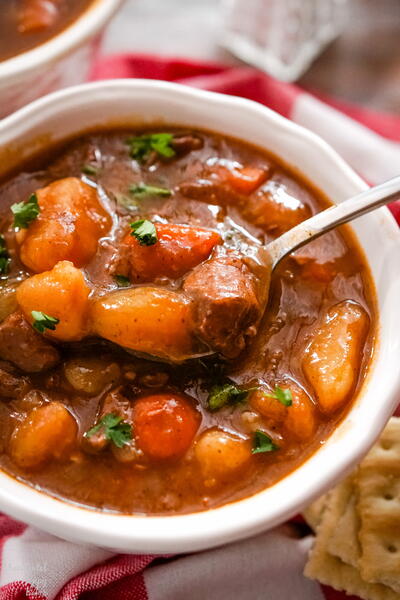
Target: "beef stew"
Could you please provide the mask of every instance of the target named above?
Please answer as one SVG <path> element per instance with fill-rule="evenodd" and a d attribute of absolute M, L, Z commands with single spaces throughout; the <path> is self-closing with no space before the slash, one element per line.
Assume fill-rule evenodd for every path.
<path fill-rule="evenodd" d="M 321 445 L 345 416 L 362 384 L 372 356 L 376 322 L 373 286 L 364 257 L 348 227 L 332 231 L 284 260 L 273 274 L 267 308 L 268 272 L 258 258 L 258 247 L 328 205 L 326 199 L 300 176 L 267 153 L 238 140 L 203 131 L 187 131 L 163 126 L 162 130 L 90 132 L 36 158 L 0 186 L 1 239 L 0 258 L 0 465 L 7 473 L 52 495 L 93 508 L 125 513 L 176 514 L 208 509 L 251 495 L 271 485 L 299 466 Z"/>

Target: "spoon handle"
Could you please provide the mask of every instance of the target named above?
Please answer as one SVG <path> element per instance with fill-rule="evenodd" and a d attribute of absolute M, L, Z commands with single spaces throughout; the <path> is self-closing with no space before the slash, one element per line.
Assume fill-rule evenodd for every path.
<path fill-rule="evenodd" d="M 317 214 L 288 231 L 266 246 L 272 265 L 272 269 L 288 254 L 336 227 L 363 215 L 383 205 L 387 204 L 400 198 L 400 175 L 379 185 L 373 187 L 337 205 L 331 207 Z"/>

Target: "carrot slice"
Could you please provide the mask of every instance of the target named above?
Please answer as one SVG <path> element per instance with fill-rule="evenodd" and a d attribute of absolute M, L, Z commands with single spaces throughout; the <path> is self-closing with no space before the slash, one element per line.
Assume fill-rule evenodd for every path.
<path fill-rule="evenodd" d="M 219 164 L 215 166 L 214 171 L 221 180 L 225 182 L 237 193 L 245 195 L 249 195 L 252 193 L 268 179 L 268 170 L 264 168 L 248 166 L 233 166 L 229 167 L 223 164 Z"/>
<path fill-rule="evenodd" d="M 178 458 L 186 452 L 191 444 L 200 424 L 200 415 L 196 410 L 189 398 L 181 394 L 171 393 L 162 393 L 139 398 L 134 405 L 134 413 L 133 417 L 135 436 L 137 444 L 147 457 L 154 460 L 161 460 Z"/>
<path fill-rule="evenodd" d="M 215 245 L 221 243 L 221 238 L 217 232 L 197 227 L 174 224 L 156 224 L 158 241 L 150 246 L 141 245 L 139 241 L 130 234 L 126 236 L 123 242 L 129 268 L 129 273 L 132 281 L 150 282 L 162 277 L 174 279 L 178 278 L 208 258 Z"/>
<path fill-rule="evenodd" d="M 243 167 L 237 168 L 228 171 L 227 179 L 232 188 L 239 193 L 246 195 L 250 194 L 266 181 L 268 174 L 266 170 L 256 167 L 245 166 Z"/>

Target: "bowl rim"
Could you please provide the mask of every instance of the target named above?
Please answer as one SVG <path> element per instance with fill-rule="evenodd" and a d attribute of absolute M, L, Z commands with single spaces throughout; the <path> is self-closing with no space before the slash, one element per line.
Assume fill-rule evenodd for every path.
<path fill-rule="evenodd" d="M 125 0 L 92 0 L 88 7 L 68 26 L 50 39 L 34 47 L 0 62 L 0 85 L 14 84 L 18 80 L 22 79 L 27 74 L 57 60 L 61 57 L 71 52 L 77 47 L 81 45 L 100 30 L 116 12 Z"/>
<path fill-rule="evenodd" d="M 286 520 L 348 472 L 356 461 L 367 451 L 382 429 L 397 403 L 396 393 L 400 387 L 400 371 L 389 374 L 384 399 L 371 408 L 375 418 L 365 423 L 356 423 L 349 429 L 358 435 L 349 439 L 349 432 L 340 424 L 325 444 L 294 471 L 273 486 L 241 500 L 202 512 L 181 515 L 153 516 L 116 514 L 94 510 L 52 497 L 12 478 L 0 471 L 0 508 L 11 515 L 64 538 L 128 552 L 150 552 L 154 553 L 194 551 L 213 547 L 253 535 Z M 257 117 L 264 126 L 273 125 L 285 136 L 299 138 L 318 149 L 321 158 L 343 178 L 354 192 L 362 191 L 368 187 L 334 150 L 317 135 L 290 121 L 262 105 L 246 99 L 209 92 L 161 81 L 139 80 L 116 80 L 86 84 L 59 91 L 37 100 L 0 122 L 0 141 L 11 142 L 15 135 L 28 134 L 32 122 L 46 123 L 46 112 L 61 114 L 78 101 L 100 98 L 102 94 L 107 98 L 118 96 L 133 99 L 139 94 L 160 95 L 171 102 L 178 98 L 190 104 L 202 104 L 216 111 L 228 108 Z M 389 248 L 389 238 L 400 247 L 399 229 L 389 211 L 384 208 L 377 211 L 382 230 L 377 232 L 382 248 Z M 374 376 L 374 368 L 371 364 L 369 375 L 349 413 L 362 404 L 365 392 Z M 399 348 L 398 333 L 393 332 L 397 343 L 381 338 L 379 346 L 386 346 L 387 352 Z M 331 466 L 327 470 L 321 460 L 322 456 L 331 458 Z M 306 478 L 317 470 L 318 478 L 314 481 Z M 395 265 L 396 271 L 400 277 L 400 265 Z M 71 127 L 71 133 L 83 130 Z M 289 495 L 296 489 L 295 500 Z"/>

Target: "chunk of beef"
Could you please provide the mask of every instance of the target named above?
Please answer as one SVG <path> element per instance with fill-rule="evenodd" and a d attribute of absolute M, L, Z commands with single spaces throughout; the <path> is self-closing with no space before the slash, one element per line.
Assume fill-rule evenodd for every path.
<path fill-rule="evenodd" d="M 235 358 L 244 348 L 248 337 L 254 336 L 257 332 L 258 323 L 262 314 L 262 306 L 257 296 L 258 280 L 246 264 L 240 257 L 232 255 L 213 258 L 194 269 L 184 282 L 184 291 L 194 299 L 194 321 L 197 335 L 213 350 L 217 351 L 228 358 Z"/>
<path fill-rule="evenodd" d="M 30 387 L 30 379 L 27 377 L 19 373 L 17 369 L 11 364 L 7 362 L 0 362 L 0 398 L 6 398 L 10 399 L 17 398 L 26 394 Z"/>
<path fill-rule="evenodd" d="M 222 183 L 213 181 L 206 179 L 202 179 L 194 182 L 184 182 L 179 185 L 179 192 L 188 198 L 202 202 L 206 202 L 209 204 L 215 204 L 225 206 L 236 206 L 240 208 L 244 202 L 249 202 L 248 197 L 243 197 Z"/>
<path fill-rule="evenodd" d="M 133 435 L 133 403 L 121 393 L 121 386 L 107 394 L 102 404 L 97 420 L 96 425 L 100 424 L 102 418 L 108 414 L 118 415 L 126 423 L 130 425 L 132 429 L 132 438 L 126 441 L 122 447 L 119 447 L 113 443 L 106 437 L 104 429 L 100 428 L 91 435 L 84 437 L 82 443 L 83 449 L 90 453 L 95 454 L 109 447 L 115 459 L 122 463 L 129 463 L 136 462 L 143 458 L 143 452 L 137 448 L 135 438 Z"/>
<path fill-rule="evenodd" d="M 119 416 L 126 422 L 132 425 L 133 419 L 132 415 L 133 411 L 131 402 L 121 393 L 121 388 L 116 388 L 107 394 L 101 406 L 96 422 L 96 424 L 99 424 L 103 417 L 108 414 L 113 414 Z M 107 439 L 103 428 L 100 428 L 99 430 L 89 436 L 85 436 L 83 439 L 83 445 L 84 449 L 92 453 L 97 453 L 99 452 L 109 445 L 109 440 Z"/>
<path fill-rule="evenodd" d="M 59 361 L 60 357 L 58 350 L 32 328 L 30 324 L 26 321 L 22 313 L 17 311 L 8 316 L 0 325 L 0 358 L 11 362 L 22 370 L 29 373 L 45 371 L 51 368 Z"/>
<path fill-rule="evenodd" d="M 189 133 L 185 134 L 179 134 L 174 136 L 171 142 L 172 147 L 179 156 L 181 156 L 195 150 L 201 149 L 204 144 L 203 140 L 200 136 Z"/>

